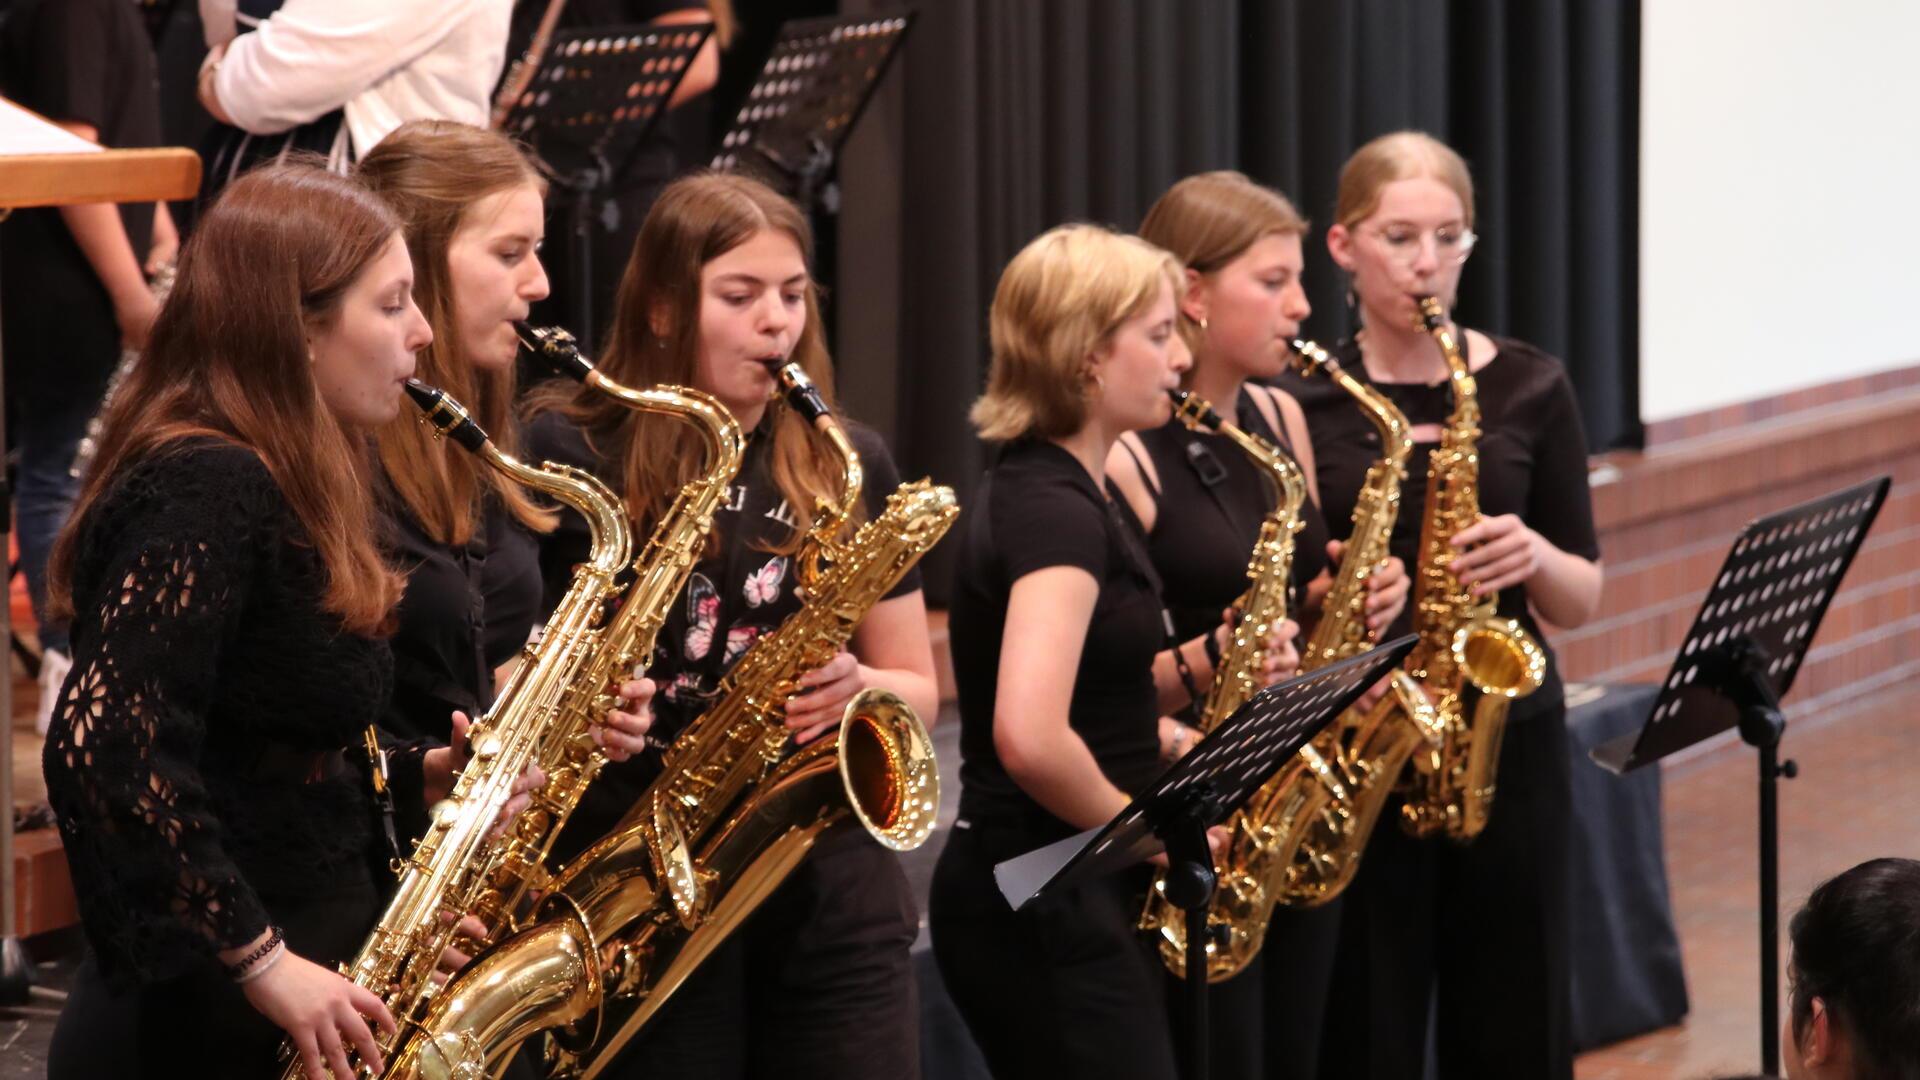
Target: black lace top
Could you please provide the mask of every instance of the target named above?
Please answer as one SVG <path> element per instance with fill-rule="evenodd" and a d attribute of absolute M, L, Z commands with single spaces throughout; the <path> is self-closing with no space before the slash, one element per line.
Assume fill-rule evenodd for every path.
<path fill-rule="evenodd" d="M 324 571 L 266 466 L 247 448 L 206 439 L 175 444 L 130 466 L 96 504 L 78 540 L 74 572 L 73 667 L 56 705 L 42 760 L 51 802 L 57 813 L 84 925 L 103 974 L 117 984 L 147 983 L 206 969 L 216 951 L 247 943 L 272 921 L 276 909 L 366 875 L 383 856 L 367 782 L 353 748 L 388 696 L 392 662 L 386 642 L 348 634 L 320 608 Z M 418 758 L 395 765 L 411 775 L 404 787 L 418 792 Z"/>

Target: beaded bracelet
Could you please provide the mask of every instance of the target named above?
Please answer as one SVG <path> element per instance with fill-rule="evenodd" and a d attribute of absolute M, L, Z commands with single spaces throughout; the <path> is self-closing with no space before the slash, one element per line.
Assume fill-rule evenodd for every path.
<path fill-rule="evenodd" d="M 284 939 L 282 930 L 277 927 L 269 927 L 268 938 L 233 964 L 227 965 L 225 969 L 227 976 L 236 983 L 245 983 L 262 974 L 276 962 Z"/>

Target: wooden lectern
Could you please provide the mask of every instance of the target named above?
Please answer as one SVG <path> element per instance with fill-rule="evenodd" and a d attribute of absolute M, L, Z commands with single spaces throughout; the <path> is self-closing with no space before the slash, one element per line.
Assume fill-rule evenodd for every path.
<path fill-rule="evenodd" d="M 153 202 L 190 198 L 198 192 L 202 164 L 196 152 L 186 149 L 109 150 L 83 140 L 10 101 L 0 98 L 0 217 L 15 209 L 103 202 Z M 12 677 L 0 677 L 0 765 L 0 807 L 6 807 L 8 818 L 0 828 L 0 1002 L 19 1003 L 26 999 L 31 982 L 31 969 L 21 946 L 17 912 L 12 816 L 13 798 L 13 766 Z M 11 527 L 10 494 L 0 471 L 0 551 L 5 551 Z M 0 643 L 11 639 L 10 604 L 0 601 Z M 0 409 L 0 446 L 4 446 L 4 414 Z"/>

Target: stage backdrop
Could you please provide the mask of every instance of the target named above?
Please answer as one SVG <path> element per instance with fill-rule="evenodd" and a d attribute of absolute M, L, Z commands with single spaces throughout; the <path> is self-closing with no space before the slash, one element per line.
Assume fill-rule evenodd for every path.
<path fill-rule="evenodd" d="M 1340 164 L 1355 147 L 1381 132 L 1418 127 L 1447 140 L 1465 155 L 1477 180 L 1479 245 L 1466 271 L 1459 314 L 1466 324 L 1531 340 L 1568 362 L 1595 450 L 1638 443 L 1636 285 L 1639 3 L 1622 0 L 1455 0 L 1351 0 L 1337 4 L 1292 0 L 944 0 L 919 5 L 919 22 L 841 166 L 845 197 L 836 288 L 843 393 L 851 409 L 891 436 L 906 475 L 929 473 L 968 492 L 984 461 L 964 414 L 983 384 L 988 352 L 986 311 L 1001 267 L 1029 239 L 1056 223 L 1085 219 L 1130 229 L 1171 182 L 1196 171 L 1234 167 L 1290 195 L 1315 225 L 1307 244 L 1312 336 L 1328 342 L 1348 332 L 1343 282 L 1323 249 Z M 947 575 L 937 554 L 928 578 L 930 600 L 943 601 Z M 887 10 L 891 5 L 845 0 L 844 11 Z"/>

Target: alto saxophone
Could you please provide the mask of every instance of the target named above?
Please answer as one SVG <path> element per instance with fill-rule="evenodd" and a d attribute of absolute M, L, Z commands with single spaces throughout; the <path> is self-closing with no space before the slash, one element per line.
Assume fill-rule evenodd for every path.
<path fill-rule="evenodd" d="M 1511 700 L 1534 692 L 1544 680 L 1547 654 L 1517 620 L 1496 616 L 1497 596 L 1478 598 L 1452 572 L 1454 535 L 1480 519 L 1477 443 L 1480 431 L 1475 379 L 1447 324 L 1444 311 L 1436 298 L 1424 297 L 1419 300 L 1422 326 L 1437 342 L 1448 365 L 1455 401 L 1438 446 L 1431 453 L 1415 596 L 1414 627 L 1420 638 L 1405 667 L 1434 697 L 1442 731 L 1440 746 L 1414 758 L 1402 809 L 1402 827 L 1415 837 L 1444 833 L 1454 840 L 1467 841 L 1484 829 L 1493 799 L 1500 746 Z M 1469 718 L 1467 686 L 1479 693 Z"/>
<path fill-rule="evenodd" d="M 1265 518 L 1247 568 L 1248 588 L 1233 604 L 1232 631 L 1198 713 L 1198 727 L 1209 731 L 1234 713 L 1261 689 L 1272 629 L 1287 617 L 1295 537 L 1302 527 L 1301 510 L 1307 496 L 1306 479 L 1296 463 L 1271 444 L 1223 420 L 1205 401 L 1184 391 L 1172 391 L 1178 417 L 1191 428 L 1222 433 L 1264 471 L 1276 491 L 1276 504 Z M 1216 938 L 1206 943 L 1209 980 L 1218 981 L 1237 973 L 1258 953 L 1275 902 L 1274 838 L 1293 829 L 1292 821 L 1341 791 L 1337 775 L 1318 747 L 1305 746 L 1285 768 L 1228 821 L 1229 845 L 1217 861 L 1217 885 L 1208 919 Z M 1138 926 L 1156 935 L 1162 961 L 1176 977 L 1186 971 L 1185 913 L 1166 900 L 1164 873 L 1157 873 Z M 1274 801 L 1276 792 L 1305 792 L 1305 805 Z M 1296 782 L 1301 776 L 1318 778 L 1303 786 Z"/>
<path fill-rule="evenodd" d="M 824 831 L 851 816 L 883 845 L 900 852 L 917 848 L 931 835 L 938 806 L 939 779 L 930 736 L 908 705 L 893 693 L 869 688 L 848 703 L 836 732 L 786 754 L 785 705 L 800 676 L 834 657 L 869 611 L 946 532 L 959 512 L 951 489 L 921 481 L 904 485 L 890 496 L 885 511 L 839 543 L 859 495 L 862 473 L 858 455 L 799 367 L 790 363 L 778 372 L 790 400 L 832 444 L 843 463 L 842 499 L 824 506 L 799 563 L 803 607 L 751 646 L 724 678 L 717 703 L 683 730 L 666 753 L 663 770 L 616 830 L 555 874 L 553 891 L 585 914 L 597 937 L 609 1002 L 598 1039 L 583 1051 L 556 1037 L 547 1048 L 551 1076 L 599 1076 L 687 978 L 794 870 Z M 661 820 L 676 820 L 695 849 L 696 902 L 691 909 L 667 904 L 651 852 Z"/>
<path fill-rule="evenodd" d="M 1309 811 L 1293 816 L 1294 831 L 1277 841 L 1287 866 L 1276 888 L 1285 905 L 1311 908 L 1332 900 L 1352 881 L 1371 833 L 1410 756 L 1424 743 L 1438 745 L 1437 717 L 1416 683 L 1403 669 L 1394 671 L 1389 693 L 1370 710 L 1349 709 L 1310 744 L 1335 765 L 1347 794 L 1316 805 L 1318 790 L 1297 791 L 1287 796 Z M 1407 418 L 1390 400 L 1343 370 L 1336 360 L 1313 342 L 1293 341 L 1293 366 L 1304 375 L 1324 372 L 1355 399 L 1378 432 L 1384 454 L 1370 466 L 1355 502 L 1351 532 L 1315 626 L 1302 655 L 1302 671 L 1313 671 L 1368 650 L 1373 644 L 1366 623 L 1367 582 L 1386 564 L 1412 441 Z M 1304 777 L 1294 777 L 1296 788 L 1305 785 Z"/>
<path fill-rule="evenodd" d="M 476 969 L 534 972 L 522 981 L 523 994 L 481 1012 L 462 1007 L 461 995 L 443 992 L 433 978 L 439 958 L 456 937 L 455 917 L 473 910 L 494 884 L 491 874 L 504 846 L 495 833 L 496 818 L 527 766 L 546 763 L 554 710 L 599 642 L 601 612 L 631 551 L 631 535 L 620 500 L 591 476 L 560 465 L 528 466 L 501 452 L 458 404 L 438 390 L 410 381 L 407 392 L 437 429 L 508 477 L 577 509 L 590 525 L 591 555 L 576 573 L 543 638 L 529 649 L 491 707 L 469 730 L 470 758 L 448 798 L 435 808 L 430 827 L 402 867 L 396 893 L 344 975 L 380 996 L 399 1024 L 394 1037 L 375 1036 L 389 1064 L 385 1076 L 467 1077 L 476 1074 L 500 1047 L 502 1020 L 548 1026 L 577 1018 L 598 996 L 598 973 L 592 962 L 591 939 L 577 922 L 557 921 L 476 961 Z M 289 1080 L 306 1075 L 297 1058 L 282 1075 Z"/>

